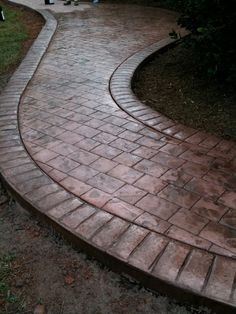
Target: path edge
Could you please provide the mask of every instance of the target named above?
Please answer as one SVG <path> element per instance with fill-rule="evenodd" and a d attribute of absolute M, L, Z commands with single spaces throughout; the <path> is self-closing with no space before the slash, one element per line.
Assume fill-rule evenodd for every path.
<path fill-rule="evenodd" d="M 191 138 L 204 133 L 205 131 L 196 129 L 182 124 L 169 118 L 165 115 L 155 110 L 144 103 L 135 95 L 132 89 L 133 83 L 139 70 L 156 56 L 165 52 L 177 45 L 190 35 L 189 33 L 184 33 L 182 37 L 175 39 L 168 37 L 140 50 L 129 57 L 120 64 L 114 71 L 110 79 L 109 88 L 111 96 L 118 106 L 129 115 L 147 127 L 160 134 L 162 137 L 171 139 L 178 142 L 182 141 L 191 143 Z M 215 136 L 214 137 L 219 138 L 219 136 Z"/>

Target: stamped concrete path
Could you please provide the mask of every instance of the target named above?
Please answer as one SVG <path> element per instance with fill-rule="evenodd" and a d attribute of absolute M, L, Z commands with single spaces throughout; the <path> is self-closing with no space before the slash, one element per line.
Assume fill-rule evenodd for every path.
<path fill-rule="evenodd" d="M 1 136 L 0 141 L 0 156 L 2 177 L 24 206 L 32 209 L 46 219 L 73 241 L 101 260 L 122 271 L 128 272 L 149 287 L 191 302 L 215 305 L 233 312 L 236 304 L 236 191 L 236 144 L 177 124 L 139 103 L 130 90 L 131 79 L 138 65 L 150 54 L 170 42 L 168 33 L 175 25 L 176 15 L 165 10 L 137 6 L 81 3 L 78 7 L 64 7 L 61 1 L 51 8 L 58 22 L 45 10 L 40 10 L 47 22 L 37 41 L 1 96 L 0 121 Z M 46 9 L 39 1 L 28 1 L 28 5 L 41 9 Z M 25 90 L 23 89 L 33 75 L 32 79 Z M 49 43 L 55 30 L 53 40 Z M 19 97 L 19 110 L 17 115 Z"/>

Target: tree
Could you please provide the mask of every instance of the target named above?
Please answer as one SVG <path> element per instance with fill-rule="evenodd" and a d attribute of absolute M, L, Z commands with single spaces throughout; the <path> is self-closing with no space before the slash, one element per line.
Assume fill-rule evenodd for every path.
<path fill-rule="evenodd" d="M 207 74 L 212 77 L 216 77 L 221 80 L 225 80 L 236 85 L 236 37 L 234 32 L 236 29 L 236 0 L 166 0 L 179 9 L 182 14 L 181 15 L 178 21 L 180 25 L 191 31 L 191 42 L 197 50 L 199 58 L 199 66 L 206 71 Z"/>

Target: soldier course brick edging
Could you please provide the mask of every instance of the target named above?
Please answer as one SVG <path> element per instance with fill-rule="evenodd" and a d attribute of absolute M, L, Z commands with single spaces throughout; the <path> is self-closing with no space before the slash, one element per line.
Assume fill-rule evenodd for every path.
<path fill-rule="evenodd" d="M 145 48 L 131 56 L 118 66 L 111 77 L 110 84 L 110 91 L 113 98 L 120 108 L 133 117 L 148 127 L 169 137 L 179 140 L 190 142 L 192 138 L 198 137 L 202 136 L 202 132 L 189 127 L 187 127 L 170 119 L 146 105 L 142 103 L 132 91 L 132 83 L 139 68 L 149 60 L 156 54 L 164 51 L 175 45 L 178 40 L 166 38 Z"/>
<path fill-rule="evenodd" d="M 57 23 L 53 16 L 45 11 L 39 11 L 46 20 L 45 26 L 24 60 L 13 76 L 0 98 L 0 126 L 1 134 L 0 147 L 1 177 L 11 191 L 18 199 L 20 203 L 45 219 L 68 238 L 117 271 L 126 271 L 149 287 L 174 296 L 180 299 L 200 304 L 210 304 L 220 310 L 224 309 L 230 313 L 235 311 L 235 283 L 236 263 L 234 259 L 225 257 L 173 240 L 166 236 L 140 226 L 130 220 L 124 219 L 106 211 L 90 205 L 63 188 L 42 171 L 32 159 L 26 150 L 22 142 L 18 126 L 18 106 L 23 92 L 37 69 L 39 63 L 45 52 L 56 29 Z M 133 65 L 120 74 L 121 82 L 127 71 L 129 76 L 133 69 Z M 160 44 L 167 44 L 168 40 Z M 116 88 L 117 96 L 120 92 Z M 120 96 L 120 100 L 124 99 Z"/>

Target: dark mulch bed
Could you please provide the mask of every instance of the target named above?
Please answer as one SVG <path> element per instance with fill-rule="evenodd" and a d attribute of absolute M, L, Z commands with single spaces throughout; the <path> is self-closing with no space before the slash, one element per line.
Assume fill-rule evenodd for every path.
<path fill-rule="evenodd" d="M 182 43 L 170 49 L 166 52 L 155 56 L 154 59 L 142 67 L 138 73 L 133 86 L 134 91 L 141 101 L 174 120 L 197 129 L 204 130 L 216 135 L 222 136 L 223 138 L 236 140 L 236 91 L 225 84 L 220 84 L 215 81 L 211 81 L 199 75 L 199 65 L 196 61 L 194 49 L 186 45 L 186 43 Z"/>

